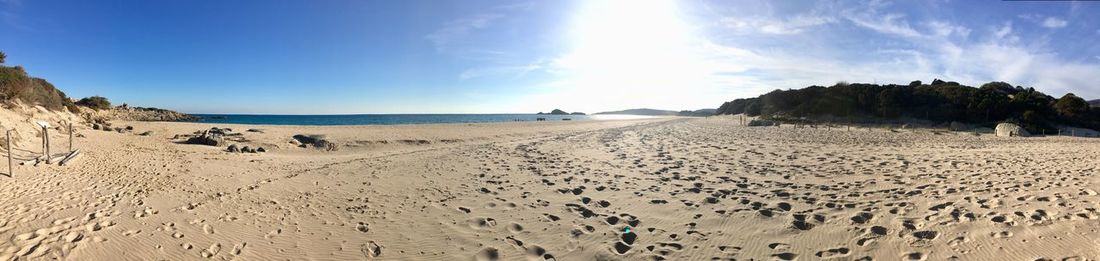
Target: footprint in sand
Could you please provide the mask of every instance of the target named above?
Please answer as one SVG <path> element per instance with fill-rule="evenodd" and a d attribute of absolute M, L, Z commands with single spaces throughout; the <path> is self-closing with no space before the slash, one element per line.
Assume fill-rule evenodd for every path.
<path fill-rule="evenodd" d="M 276 230 L 269 231 L 265 236 L 266 239 L 271 239 L 280 234 L 281 234 L 282 230 L 280 229 L 274 229 Z"/>
<path fill-rule="evenodd" d="M 731 246 L 718 246 L 719 251 L 723 253 L 732 255 L 739 254 L 742 249 L 741 247 Z"/>
<path fill-rule="evenodd" d="M 134 236 L 140 233 L 142 231 L 140 230 L 128 230 L 122 233 L 125 236 Z"/>
<path fill-rule="evenodd" d="M 524 229 L 525 228 L 521 225 L 517 223 L 512 223 L 508 226 L 508 230 L 513 233 L 519 233 L 523 231 Z"/>
<path fill-rule="evenodd" d="M 783 251 L 789 249 L 790 245 L 789 244 L 781 243 L 772 243 L 768 244 L 768 246 L 769 248 L 774 250 Z"/>
<path fill-rule="evenodd" d="M 207 248 L 200 252 L 200 255 L 205 258 L 210 258 L 216 255 L 220 252 L 221 248 L 221 244 L 217 243 L 216 243 Z"/>
<path fill-rule="evenodd" d="M 492 247 L 488 247 L 481 250 L 475 255 L 475 259 L 478 261 L 494 261 L 499 260 L 499 253 L 497 249 Z"/>
<path fill-rule="evenodd" d="M 526 253 L 527 259 L 532 261 L 537 260 L 556 260 L 553 255 L 549 254 L 545 249 L 541 247 L 536 245 L 532 245 L 531 247 L 526 248 Z"/>
<path fill-rule="evenodd" d="M 817 252 L 815 255 L 820 258 L 828 259 L 829 258 L 835 258 L 848 256 L 850 253 L 850 249 L 843 247 L 835 248 Z"/>
<path fill-rule="evenodd" d="M 240 255 L 244 248 L 245 247 L 247 246 L 247 243 L 243 242 L 234 246 L 232 251 L 231 252 L 232 255 Z"/>
<path fill-rule="evenodd" d="M 799 255 L 792 253 L 786 252 L 784 253 L 774 254 L 772 255 L 773 259 L 780 260 L 795 260 L 798 256 Z"/>
<path fill-rule="evenodd" d="M 369 242 L 365 244 L 361 247 L 361 251 L 363 252 L 366 257 L 378 257 L 382 255 L 382 248 L 384 247 L 378 244 L 374 241 L 369 241 Z"/>

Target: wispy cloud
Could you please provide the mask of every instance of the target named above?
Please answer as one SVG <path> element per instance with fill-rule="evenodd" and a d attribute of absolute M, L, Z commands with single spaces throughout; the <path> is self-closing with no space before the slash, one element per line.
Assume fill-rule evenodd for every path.
<path fill-rule="evenodd" d="M 1059 17 L 1053 16 L 1048 16 L 1039 14 L 1031 13 L 1026 14 L 1021 14 L 1016 17 L 1036 24 L 1043 27 L 1053 29 L 1062 28 L 1068 26 L 1069 22 L 1066 20 Z"/>
<path fill-rule="evenodd" d="M 516 11 L 529 10 L 533 7 L 533 2 L 519 2 L 491 7 L 486 9 L 482 12 L 459 18 L 446 22 L 436 30 L 423 36 L 425 39 L 432 42 L 438 51 L 444 51 L 465 40 L 476 38 L 470 35 L 476 32 L 483 30 L 487 30 L 502 19 L 506 18 L 511 15 Z"/>
<path fill-rule="evenodd" d="M 1091 88 L 1090 77 L 1100 73 L 1100 56 L 1093 52 L 1068 58 L 1050 38 L 1034 30 L 1053 18 L 1048 27 L 1065 28 L 1070 22 L 1057 17 L 1024 14 L 1004 21 L 975 23 L 949 14 L 909 12 L 909 6 L 895 6 L 888 2 L 873 1 L 868 3 L 817 6 L 809 10 L 776 10 L 781 16 L 767 15 L 770 7 L 750 15 L 734 15 L 745 10 L 721 10 L 690 18 L 693 23 L 681 29 L 680 21 L 654 13 L 640 12 L 630 19 L 615 19 L 594 15 L 580 23 L 577 48 L 534 62 L 507 62 L 475 67 L 462 72 L 460 79 L 512 79 L 536 75 L 548 77 L 527 87 L 532 91 L 502 107 L 542 109 L 561 106 L 584 111 L 612 108 L 627 108 L 659 104 L 670 109 L 685 109 L 701 106 L 714 106 L 732 98 L 756 96 L 771 90 L 829 84 L 837 81 L 895 83 L 941 78 L 975 86 L 990 81 L 1006 81 L 1013 84 L 1035 87 L 1051 95 L 1073 92 L 1084 97 L 1100 97 L 1100 89 Z M 616 9 L 610 7 L 597 14 L 613 13 Z M 692 30 L 701 23 L 707 28 Z"/>
<path fill-rule="evenodd" d="M 887 15 L 877 16 L 872 14 L 862 15 L 846 16 L 850 21 L 859 26 L 881 33 L 905 37 L 917 38 L 923 35 L 914 29 L 904 20 L 905 14 L 893 13 Z"/>
<path fill-rule="evenodd" d="M 19 30 L 32 32 L 36 30 L 25 22 L 24 19 L 14 11 L 23 4 L 22 0 L 0 0 L 0 21 L 11 27 Z"/>
<path fill-rule="evenodd" d="M 1046 17 L 1048 18 L 1044 19 L 1041 25 L 1044 27 L 1055 29 L 1053 28 L 1060 28 L 1064 27 L 1068 25 L 1068 21 L 1055 17 Z"/>
<path fill-rule="evenodd" d="M 871 35 L 864 34 L 857 37 L 870 39 L 893 38 L 901 42 L 885 44 L 870 42 L 856 48 L 865 51 L 851 52 L 852 47 L 824 41 L 822 49 L 814 52 L 799 52 L 795 46 L 771 47 L 765 49 L 741 48 L 737 42 L 717 45 L 716 49 L 731 48 L 735 52 L 727 52 L 727 56 L 742 67 L 738 70 L 723 74 L 739 86 L 768 86 L 772 88 L 798 88 L 813 84 L 826 84 L 839 80 L 895 83 L 934 78 L 948 79 L 975 85 L 990 81 L 1007 81 L 1011 83 L 1036 87 L 1053 95 L 1070 92 L 1089 97 L 1100 97 L 1100 90 L 1087 88 L 1090 84 L 1087 78 L 1100 72 L 1100 63 L 1091 59 L 1080 61 L 1061 57 L 1043 37 L 1023 38 L 1010 21 L 978 31 L 957 22 L 933 16 L 914 17 L 901 13 L 883 11 L 883 5 L 864 5 L 850 8 L 842 12 L 842 17 L 853 26 L 869 30 Z M 1067 27 L 1068 22 L 1056 17 L 1021 15 L 1020 18 L 1051 28 Z M 834 54 L 846 54 L 843 59 L 836 59 Z M 740 43 L 751 43 L 751 36 L 739 36 L 750 39 Z M 843 23 L 835 27 L 842 29 Z M 757 89 L 769 87 L 751 87 Z"/>
<path fill-rule="evenodd" d="M 807 29 L 836 22 L 835 18 L 826 16 L 808 15 L 798 15 L 786 19 L 763 17 L 728 17 L 722 18 L 721 22 L 727 26 L 734 29 L 746 31 L 755 31 L 763 33 L 784 35 L 797 34 L 804 32 Z"/>
<path fill-rule="evenodd" d="M 432 41 L 438 51 L 445 49 L 451 44 L 467 36 L 470 32 L 488 27 L 495 20 L 505 16 L 498 13 L 482 13 L 448 22 L 447 24 L 435 31 L 426 35 L 425 39 Z"/>
<path fill-rule="evenodd" d="M 477 67 L 465 70 L 459 75 L 459 80 L 467 80 L 486 77 L 498 77 L 502 76 L 506 77 L 517 78 L 524 76 L 531 72 L 547 69 L 549 64 L 544 60 L 539 60 L 529 64 L 519 65 L 493 65 L 481 67 Z"/>

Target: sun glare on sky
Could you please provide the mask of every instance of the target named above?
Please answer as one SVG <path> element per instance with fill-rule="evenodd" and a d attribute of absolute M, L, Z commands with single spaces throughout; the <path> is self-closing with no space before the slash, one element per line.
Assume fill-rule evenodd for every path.
<path fill-rule="evenodd" d="M 566 95 L 587 100 L 573 103 L 584 109 L 582 104 L 596 102 L 606 105 L 611 103 L 624 108 L 646 104 L 663 104 L 657 101 L 676 99 L 675 94 L 683 88 L 702 85 L 708 70 L 708 64 L 697 51 L 701 43 L 699 38 L 693 34 L 693 28 L 680 17 L 677 2 L 670 0 L 629 1 L 625 0 L 609 0 L 605 1 L 587 1 L 571 25 L 571 43 L 572 51 L 556 60 L 555 64 L 563 75 L 560 85 Z"/>

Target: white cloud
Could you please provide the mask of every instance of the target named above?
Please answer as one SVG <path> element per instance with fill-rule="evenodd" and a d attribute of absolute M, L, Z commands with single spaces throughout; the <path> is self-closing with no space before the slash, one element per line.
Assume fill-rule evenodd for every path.
<path fill-rule="evenodd" d="M 1006 22 L 1002 27 L 995 29 L 993 33 L 994 39 L 999 40 L 1003 40 L 1011 42 L 1019 42 L 1019 37 L 1013 34 L 1013 28 L 1011 22 Z"/>
<path fill-rule="evenodd" d="M 725 17 L 720 21 L 728 27 L 744 31 L 753 31 L 771 34 L 788 35 L 801 33 L 806 29 L 822 25 L 833 23 L 837 20 L 832 17 L 811 15 L 798 15 L 787 19 L 783 19 L 759 17 L 748 17 L 744 18 L 732 17 Z"/>
<path fill-rule="evenodd" d="M 465 70 L 459 75 L 459 79 L 464 80 L 468 80 L 477 78 L 502 76 L 516 78 L 524 76 L 531 72 L 546 69 L 548 64 L 541 60 L 534 63 L 523 65 L 509 65 L 478 67 Z"/>
<path fill-rule="evenodd" d="M 503 17 L 503 15 L 494 13 L 484 13 L 451 21 L 439 29 L 425 36 L 425 38 L 431 41 L 435 44 L 437 50 L 441 50 L 447 48 L 447 46 L 464 37 L 472 31 L 488 27 L 493 21 Z"/>
<path fill-rule="evenodd" d="M 1046 42 L 1029 38 L 1010 21 L 976 30 L 957 22 L 933 17 L 916 19 L 897 13 L 850 9 L 841 12 L 840 16 L 796 15 L 788 17 L 751 16 L 739 17 L 718 14 L 710 18 L 717 34 L 680 34 L 686 30 L 675 21 L 652 21 L 669 18 L 656 13 L 618 19 L 596 15 L 580 24 L 579 47 L 545 63 L 468 70 L 461 78 L 470 79 L 492 75 L 521 75 L 534 71 L 554 76 L 555 80 L 531 87 L 535 91 L 500 106 L 509 110 L 544 110 L 555 107 L 588 112 L 604 110 L 655 106 L 664 109 L 690 109 L 715 106 L 734 98 L 756 96 L 775 89 L 800 88 L 811 85 L 827 85 L 838 81 L 892 83 L 903 84 L 913 80 L 945 79 L 975 86 L 991 81 L 1006 81 L 1012 84 L 1035 87 L 1055 97 L 1069 91 L 1085 97 L 1100 97 L 1100 89 L 1091 90 L 1087 77 L 1100 74 L 1100 63 L 1090 59 L 1086 61 L 1068 61 L 1046 47 Z M 843 47 L 824 38 L 813 44 L 801 44 L 754 46 L 757 36 L 801 34 L 811 30 L 831 30 L 840 37 L 868 39 L 856 47 L 847 42 Z M 854 35 L 841 26 L 869 29 Z M 884 37 L 898 41 L 881 41 Z"/>
<path fill-rule="evenodd" d="M 856 25 L 882 33 L 889 34 L 897 36 L 914 38 L 923 36 L 922 34 L 911 27 L 905 20 L 903 14 L 892 13 L 878 17 L 877 17 L 872 14 L 866 15 L 860 15 L 848 16 L 846 17 Z"/>
<path fill-rule="evenodd" d="M 964 38 L 968 37 L 971 32 L 972 31 L 968 28 L 950 23 L 945 21 L 932 21 L 927 23 L 927 25 L 932 32 L 933 32 L 934 36 L 945 37 L 949 36 L 954 35 Z"/>
<path fill-rule="evenodd" d="M 1042 21 L 1042 26 L 1049 28 L 1060 28 L 1064 27 L 1068 25 L 1068 21 L 1055 17 L 1048 17 Z"/>
<path fill-rule="evenodd" d="M 764 77 L 737 77 L 742 86 L 769 86 L 761 89 L 798 88 L 815 84 L 827 84 L 841 80 L 856 82 L 903 83 L 913 80 L 924 80 L 934 78 L 947 79 L 975 86 L 990 81 L 1005 81 L 1015 84 L 1035 87 L 1055 96 L 1068 92 L 1074 92 L 1085 97 L 1100 97 L 1100 90 L 1090 89 L 1089 75 L 1100 74 L 1100 64 L 1092 60 L 1081 62 L 1066 60 L 1047 48 L 1046 42 L 1039 40 L 1023 42 L 1010 21 L 984 32 L 982 36 L 971 39 L 972 30 L 959 24 L 929 18 L 915 24 L 907 20 L 905 15 L 894 13 L 879 15 L 874 9 L 855 12 L 848 10 L 845 16 L 854 25 L 886 36 L 901 37 L 913 49 L 888 49 L 874 51 L 874 55 L 837 59 L 828 53 L 845 53 L 849 47 L 825 45 L 825 49 L 817 52 L 827 54 L 817 57 L 812 53 L 787 54 L 774 51 L 775 47 L 769 47 L 769 53 L 758 50 L 741 50 L 733 59 L 743 68 L 738 72 L 753 72 Z M 1064 27 L 1068 23 L 1060 19 L 1050 22 L 1053 26 Z M 788 47 L 777 49 L 797 50 Z M 759 92 L 747 96 L 754 96 L 763 93 Z M 873 39 L 881 36 L 865 36 Z M 912 24 L 924 25 L 918 28 Z"/>

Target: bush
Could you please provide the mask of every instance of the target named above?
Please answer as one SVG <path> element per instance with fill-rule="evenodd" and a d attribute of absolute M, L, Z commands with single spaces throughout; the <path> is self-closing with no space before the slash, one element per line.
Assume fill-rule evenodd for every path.
<path fill-rule="evenodd" d="M 50 110 L 61 110 L 71 103 L 64 93 L 57 89 L 51 84 L 43 79 L 31 77 L 20 67 L 10 67 L 0 66 L 0 100 L 10 102 L 17 99 L 30 105 L 40 105 Z"/>
<path fill-rule="evenodd" d="M 86 107 L 97 110 L 106 110 L 111 108 L 111 105 L 107 98 L 99 96 L 94 96 L 90 97 L 87 97 L 80 100 L 75 103 L 78 105 Z"/>
<path fill-rule="evenodd" d="M 1058 115 L 1068 120 L 1075 120 L 1084 116 L 1088 113 L 1090 106 L 1085 100 L 1070 93 L 1055 101 L 1053 106 Z"/>
<path fill-rule="evenodd" d="M 0 51 L 0 64 L 4 63 L 6 58 L 6 54 L 4 52 Z"/>

